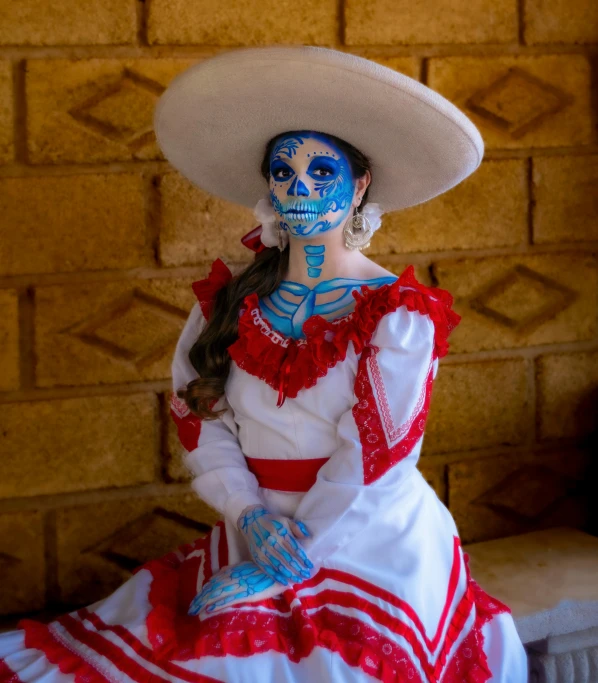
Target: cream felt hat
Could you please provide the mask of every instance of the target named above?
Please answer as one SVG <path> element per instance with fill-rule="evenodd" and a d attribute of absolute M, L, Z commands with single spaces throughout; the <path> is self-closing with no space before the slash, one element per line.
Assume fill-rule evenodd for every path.
<path fill-rule="evenodd" d="M 479 131 L 465 114 L 441 95 L 419 82 L 393 70 L 361 57 L 325 48 L 301 46 L 239 49 L 199 62 L 175 77 L 157 102 L 154 123 L 158 143 L 168 161 L 194 184 L 208 192 L 235 203 L 252 207 L 268 192 L 267 183 L 259 171 L 267 142 L 274 136 L 288 131 L 309 130 L 335 135 L 356 147 L 372 161 L 372 181 L 368 202 L 378 203 L 384 211 L 392 211 L 422 203 L 450 189 L 476 170 L 483 157 L 484 145 Z"/>

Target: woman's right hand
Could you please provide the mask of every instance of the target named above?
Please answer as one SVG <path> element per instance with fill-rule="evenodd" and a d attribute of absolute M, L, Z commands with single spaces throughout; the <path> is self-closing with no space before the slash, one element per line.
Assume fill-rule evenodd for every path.
<path fill-rule="evenodd" d="M 264 572 L 283 585 L 291 583 L 300 583 L 311 577 L 311 570 L 314 566 L 308 558 L 305 552 L 295 538 L 308 538 L 310 534 L 302 522 L 280 515 L 275 515 L 262 505 L 253 505 L 244 509 L 238 519 L 237 526 L 246 539 L 253 560 Z"/>

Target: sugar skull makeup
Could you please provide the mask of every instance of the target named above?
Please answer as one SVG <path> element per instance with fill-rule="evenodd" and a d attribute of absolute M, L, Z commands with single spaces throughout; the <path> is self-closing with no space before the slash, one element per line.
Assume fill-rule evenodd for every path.
<path fill-rule="evenodd" d="M 331 230 L 344 223 L 350 212 L 355 188 L 355 183 L 348 158 L 327 135 L 309 131 L 299 131 L 282 136 L 277 140 L 270 157 L 270 196 L 280 227 L 296 237 L 311 237 Z"/>

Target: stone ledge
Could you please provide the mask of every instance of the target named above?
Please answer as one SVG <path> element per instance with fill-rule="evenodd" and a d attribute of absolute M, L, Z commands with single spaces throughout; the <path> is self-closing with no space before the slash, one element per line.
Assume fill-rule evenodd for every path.
<path fill-rule="evenodd" d="M 598 679 L 598 538 L 574 529 L 561 527 L 470 545 L 465 548 L 469 555 L 472 575 L 484 589 L 511 607 L 518 632 L 528 652 L 530 668 L 530 682 L 539 683 L 596 683 Z"/>

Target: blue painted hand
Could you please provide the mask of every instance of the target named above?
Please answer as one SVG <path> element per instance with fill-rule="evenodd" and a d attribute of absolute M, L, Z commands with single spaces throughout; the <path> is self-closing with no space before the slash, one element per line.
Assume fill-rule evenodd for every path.
<path fill-rule="evenodd" d="M 188 611 L 189 615 L 197 615 L 201 613 L 205 615 L 210 615 L 234 603 L 263 593 L 275 583 L 273 579 L 263 572 L 253 562 L 248 561 L 233 565 L 226 566 L 208 580 L 192 601 Z"/>
<path fill-rule="evenodd" d="M 310 534 L 305 526 L 301 521 L 293 520 L 281 515 L 275 515 L 262 505 L 254 505 L 244 509 L 239 517 L 237 525 L 247 541 L 251 556 L 260 569 L 277 582 L 287 585 L 291 583 L 300 583 L 311 577 L 311 571 L 314 566 L 295 537 L 300 538 L 308 538 Z"/>

